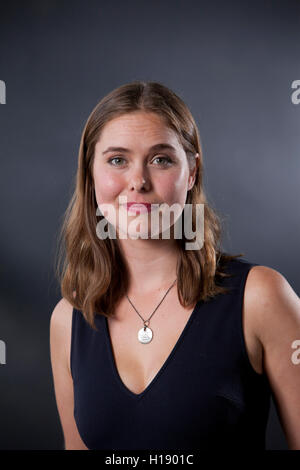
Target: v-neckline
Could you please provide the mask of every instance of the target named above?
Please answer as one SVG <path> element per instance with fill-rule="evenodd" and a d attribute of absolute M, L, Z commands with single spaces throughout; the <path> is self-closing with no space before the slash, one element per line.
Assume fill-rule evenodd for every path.
<path fill-rule="evenodd" d="M 170 353 L 165 361 L 159 370 L 151 381 L 145 389 L 141 393 L 137 394 L 133 392 L 126 386 L 122 380 L 118 370 L 116 364 L 114 357 L 112 348 L 112 344 L 109 330 L 107 317 L 103 317 L 105 325 L 105 336 L 107 344 L 108 349 L 108 353 L 110 360 L 114 376 L 118 385 L 124 391 L 130 396 L 136 399 L 140 399 L 149 391 L 165 369 L 170 362 L 174 355 L 177 349 L 182 342 L 185 335 L 188 329 L 191 324 L 199 305 L 199 301 L 198 301 L 189 317 L 187 322 L 184 327 L 179 337 Z"/>

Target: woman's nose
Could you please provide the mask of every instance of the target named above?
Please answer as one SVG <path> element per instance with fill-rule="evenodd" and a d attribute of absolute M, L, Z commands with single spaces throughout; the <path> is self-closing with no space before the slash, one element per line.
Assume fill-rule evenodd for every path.
<path fill-rule="evenodd" d="M 135 191 L 140 191 L 145 189 L 145 186 L 146 182 L 144 178 L 142 178 L 138 180 L 136 179 L 131 182 L 132 189 L 137 190 Z"/>
<path fill-rule="evenodd" d="M 142 172 L 138 172 L 138 174 L 136 173 L 133 175 L 130 181 L 130 189 L 135 189 L 133 190 L 139 191 L 148 190 L 150 186 L 150 182 L 148 177 L 144 174 Z"/>

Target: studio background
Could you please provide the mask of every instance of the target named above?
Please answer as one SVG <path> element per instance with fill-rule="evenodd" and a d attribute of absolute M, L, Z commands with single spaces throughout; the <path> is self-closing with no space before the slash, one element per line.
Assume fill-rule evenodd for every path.
<path fill-rule="evenodd" d="M 159 81 L 174 90 L 188 105 L 199 127 L 203 149 L 206 195 L 224 220 L 223 248 L 231 253 L 243 252 L 247 260 L 274 268 L 284 275 L 299 296 L 300 291 L 299 254 L 299 151 L 300 105 L 293 104 L 291 83 L 300 78 L 300 2 L 295 0 L 275 1 L 121 1 L 109 2 L 92 0 L 10 1 L 0 5 L 0 79 L 6 83 L 6 102 L 0 105 L 1 209 L 1 258 L 0 339 L 6 343 L 6 364 L 0 365 L 0 449 L 63 449 L 63 436 L 55 401 L 50 359 L 49 323 L 52 310 L 61 297 L 53 267 L 57 236 L 64 212 L 71 196 L 76 169 L 80 137 L 87 117 L 101 98 L 116 87 L 137 79 Z M 288 449 L 272 402 L 267 432 L 267 449 Z"/>

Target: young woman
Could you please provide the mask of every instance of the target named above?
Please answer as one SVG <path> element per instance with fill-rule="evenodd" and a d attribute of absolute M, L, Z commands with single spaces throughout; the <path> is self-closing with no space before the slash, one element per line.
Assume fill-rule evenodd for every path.
<path fill-rule="evenodd" d="M 51 359 L 57 405 L 64 435 L 66 449 L 216 449 L 224 448 L 264 449 L 271 392 L 290 448 L 300 450 L 300 364 L 300 300 L 285 278 L 275 270 L 223 252 L 220 247 L 221 231 L 219 218 L 207 202 L 202 183 L 203 172 L 202 153 L 198 129 L 188 108 L 176 94 L 160 83 L 135 81 L 117 88 L 102 99 L 89 116 L 81 138 L 75 191 L 67 211 L 61 233 L 63 241 L 59 259 L 64 259 L 63 267 L 58 263 L 62 298 L 54 308 L 50 324 Z M 174 206 L 182 208 L 170 222 L 170 236 L 166 237 L 161 222 L 155 224 L 153 217 L 157 208 Z M 203 229 L 203 243 L 187 250 L 186 230 L 188 223 L 197 235 Z M 204 207 L 202 224 L 197 225 L 196 207 Z M 184 220 L 183 211 L 190 204 L 192 216 Z M 175 226 L 183 228 L 181 237 L 175 236 Z M 109 227 L 104 237 L 103 222 Z"/>

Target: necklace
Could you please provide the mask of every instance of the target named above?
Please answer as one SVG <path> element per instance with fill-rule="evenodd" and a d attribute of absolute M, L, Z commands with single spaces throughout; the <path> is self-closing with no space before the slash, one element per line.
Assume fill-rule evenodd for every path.
<path fill-rule="evenodd" d="M 153 335 L 153 331 L 149 328 L 149 324 L 150 320 L 164 299 L 168 293 L 174 285 L 177 279 L 177 277 L 164 296 L 151 315 L 148 319 L 149 320 L 144 320 L 131 301 L 127 295 L 126 296 L 128 300 L 136 312 L 140 317 L 144 323 L 144 327 L 139 330 L 138 333 L 138 339 L 141 343 L 145 344 L 149 343 L 152 339 Z"/>

